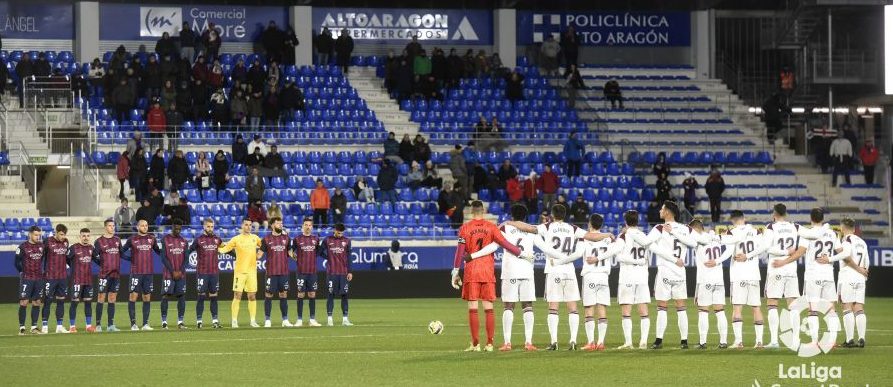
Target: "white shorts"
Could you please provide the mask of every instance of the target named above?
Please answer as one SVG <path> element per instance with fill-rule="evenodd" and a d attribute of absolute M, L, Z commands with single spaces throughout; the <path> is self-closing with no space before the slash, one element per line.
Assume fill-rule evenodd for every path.
<path fill-rule="evenodd" d="M 744 281 L 734 281 L 730 283 L 731 289 L 731 300 L 733 305 L 746 305 L 754 307 L 761 307 L 760 283 L 756 280 Z"/>
<path fill-rule="evenodd" d="M 819 280 L 804 281 L 804 296 L 806 296 L 808 301 L 813 302 L 821 300 L 832 302 L 836 302 L 838 298 L 837 291 L 836 292 L 834 281 Z"/>
<path fill-rule="evenodd" d="M 794 277 L 778 275 L 773 275 L 768 277 L 765 286 L 765 295 L 767 299 L 796 298 L 800 296 L 800 292 L 798 278 Z"/>
<path fill-rule="evenodd" d="M 583 283 L 582 294 L 583 306 L 591 306 L 597 305 L 611 306 L 611 298 L 608 280 L 608 275 L 603 273 L 591 273 L 585 275 L 583 278 Z"/>
<path fill-rule="evenodd" d="M 725 285 L 723 283 L 713 284 L 707 283 L 709 284 L 698 284 L 696 288 L 695 297 L 696 305 L 699 307 L 706 307 L 714 305 L 725 305 L 726 301 Z"/>
<path fill-rule="evenodd" d="M 580 301 L 580 294 L 578 282 L 575 275 L 555 274 L 546 274 L 545 295 L 546 302 L 573 302 Z"/>
<path fill-rule="evenodd" d="M 641 304 L 646 304 L 650 303 L 650 290 L 647 284 L 618 284 L 618 304 L 624 305 Z"/>
<path fill-rule="evenodd" d="M 666 278 L 660 275 L 658 275 L 655 280 L 654 287 L 654 291 L 655 299 L 659 301 L 678 300 L 683 300 L 687 299 L 687 286 L 685 278 L 678 280 Z"/>
<path fill-rule="evenodd" d="M 501 287 L 501 298 L 503 302 L 531 302 L 536 301 L 535 288 L 534 280 L 532 279 L 503 279 Z"/>
<path fill-rule="evenodd" d="M 843 303 L 855 303 L 864 304 L 865 300 L 865 290 L 866 286 L 864 281 L 858 281 L 854 282 L 840 282 L 838 285 L 838 290 L 840 301 Z"/>

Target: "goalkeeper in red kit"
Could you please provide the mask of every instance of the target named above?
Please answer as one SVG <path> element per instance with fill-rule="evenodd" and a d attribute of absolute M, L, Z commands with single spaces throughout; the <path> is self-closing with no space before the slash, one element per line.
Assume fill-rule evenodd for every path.
<path fill-rule="evenodd" d="M 495 283 L 495 259 L 492 253 L 473 260 L 470 254 L 477 252 L 492 242 L 496 242 L 507 251 L 525 259 L 533 260 L 533 252 L 522 252 L 518 247 L 513 245 L 506 240 L 495 224 L 484 219 L 485 211 L 481 201 L 474 201 L 471 206 L 472 210 L 472 219 L 463 225 L 458 232 L 459 239 L 454 262 L 454 268 L 451 274 L 451 282 L 454 288 L 462 290 L 462 298 L 468 302 L 469 325 L 472 338 L 471 346 L 465 350 L 477 352 L 481 351 L 479 336 L 479 324 L 478 301 L 483 305 L 486 317 L 487 344 L 484 350 L 492 353 L 495 328 L 495 319 L 493 309 L 493 302 L 496 298 Z M 459 269 L 463 261 L 465 262 L 463 278 L 459 279 Z"/>

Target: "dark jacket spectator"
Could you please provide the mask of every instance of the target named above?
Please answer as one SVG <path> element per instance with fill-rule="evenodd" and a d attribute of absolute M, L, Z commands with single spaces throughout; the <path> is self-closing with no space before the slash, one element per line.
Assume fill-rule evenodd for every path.
<path fill-rule="evenodd" d="M 416 36 L 413 36 L 411 41 L 405 46 L 405 50 L 407 55 L 410 59 L 414 59 L 417 56 L 422 52 L 422 47 L 418 40 Z"/>
<path fill-rule="evenodd" d="M 247 144 L 244 142 L 244 138 L 241 134 L 237 134 L 235 140 L 232 145 L 232 149 L 231 151 L 234 163 L 245 164 L 247 160 L 248 154 Z"/>
<path fill-rule="evenodd" d="M 164 189 L 165 173 L 164 151 L 159 148 L 154 154 L 150 163 L 149 182 L 151 186 L 160 189 Z"/>
<path fill-rule="evenodd" d="M 399 156 L 404 162 L 408 163 L 414 159 L 414 147 L 411 139 L 409 134 L 405 134 L 403 138 L 399 144 Z"/>
<path fill-rule="evenodd" d="M 405 57 L 400 60 L 397 81 L 396 79 L 397 86 L 397 90 L 400 100 L 408 99 L 412 95 L 414 82 L 413 65 L 410 58 Z"/>
<path fill-rule="evenodd" d="M 711 173 L 704 185 L 710 204 L 711 217 L 713 222 L 716 223 L 720 221 L 721 211 L 721 205 L 722 195 L 726 187 L 723 179 L 719 171 L 714 169 Z"/>
<path fill-rule="evenodd" d="M 34 61 L 34 66 L 33 75 L 39 77 L 47 77 L 51 75 L 52 71 L 52 67 L 46 58 L 46 53 L 40 52 L 36 61 Z"/>
<path fill-rule="evenodd" d="M 270 21 L 268 26 L 261 35 L 260 39 L 266 53 L 268 59 L 273 60 L 281 61 L 281 55 L 283 50 L 285 38 L 284 32 L 280 29 L 278 27 L 274 21 Z"/>
<path fill-rule="evenodd" d="M 582 193 L 580 193 L 574 202 L 571 206 L 570 211 L 572 215 L 572 219 L 574 224 L 578 227 L 585 228 L 588 223 L 588 219 L 590 212 L 589 206 L 583 198 Z"/>
<path fill-rule="evenodd" d="M 424 164 L 431 159 L 431 150 L 429 145 L 424 137 L 420 134 L 415 137 L 413 141 L 413 146 L 414 160 L 420 164 Z"/>
<path fill-rule="evenodd" d="M 461 146 L 456 145 L 455 149 L 451 150 L 448 165 L 452 175 L 455 180 L 454 184 L 464 188 L 467 184 L 468 178 L 468 173 L 466 161 L 462 152 Z"/>
<path fill-rule="evenodd" d="M 449 77 L 448 72 L 448 67 L 449 65 L 442 49 L 435 48 L 431 60 L 431 74 L 438 82 L 442 82 Z"/>
<path fill-rule="evenodd" d="M 199 55 L 195 63 L 192 68 L 192 77 L 196 80 L 200 80 L 207 85 L 210 75 L 210 70 L 205 60 L 205 55 Z"/>
<path fill-rule="evenodd" d="M 384 158 L 393 161 L 391 162 L 399 163 L 404 161 L 400 156 L 400 144 L 396 141 L 394 132 L 389 132 L 388 137 L 383 144 L 384 150 Z"/>
<path fill-rule="evenodd" d="M 349 31 L 346 28 L 342 30 L 340 35 L 335 42 L 335 50 L 337 54 L 338 65 L 341 66 L 344 73 L 348 73 L 348 69 L 351 59 L 351 55 L 354 49 L 354 43 Z"/>
<path fill-rule="evenodd" d="M 464 62 L 460 56 L 458 56 L 455 49 L 451 49 L 449 57 L 447 58 L 448 62 L 448 77 L 451 84 L 457 84 L 459 79 L 463 77 L 465 72 L 464 67 Z"/>
<path fill-rule="evenodd" d="M 697 194 L 697 190 L 700 186 L 696 179 L 688 172 L 685 173 L 686 179 L 682 182 L 683 192 L 683 200 L 685 207 L 691 215 L 695 215 L 698 199 Z"/>
<path fill-rule="evenodd" d="M 255 148 L 253 153 L 248 156 L 245 163 L 249 167 L 260 167 L 264 166 L 265 158 L 262 154 L 259 148 Z"/>
<path fill-rule="evenodd" d="M 331 198 L 331 210 L 333 215 L 334 223 L 343 223 L 345 215 L 347 210 L 347 197 L 345 196 L 340 188 L 336 188 L 334 194 Z"/>
<path fill-rule="evenodd" d="M 157 42 L 155 46 L 155 51 L 160 59 L 166 56 L 179 57 L 177 50 L 175 41 L 171 38 L 168 32 L 164 32 L 161 38 Z"/>
<path fill-rule="evenodd" d="M 578 59 L 580 40 L 580 36 L 575 31 L 574 27 L 570 26 L 561 36 L 560 45 L 561 51 L 564 55 L 565 63 L 566 66 L 578 64 Z"/>
<path fill-rule="evenodd" d="M 171 180 L 171 190 L 177 190 L 182 187 L 189 177 L 190 175 L 188 166 L 182 151 L 177 151 L 173 159 L 168 163 L 168 175 Z"/>
<path fill-rule="evenodd" d="M 267 73 L 264 69 L 259 60 L 255 60 L 254 64 L 251 67 L 248 71 L 247 76 L 247 81 L 251 88 L 250 90 L 253 92 L 258 90 L 263 91 L 267 80 Z"/>
<path fill-rule="evenodd" d="M 181 48 L 186 47 L 195 47 L 196 41 L 196 35 L 188 23 L 184 23 L 182 28 L 179 34 L 179 44 Z M 193 59 L 191 58 L 184 58 L 190 61 Z"/>
<path fill-rule="evenodd" d="M 278 152 L 275 145 L 271 147 L 271 148 L 269 153 L 265 156 L 263 165 L 267 168 L 276 170 L 280 170 L 284 168 L 285 163 L 282 157 Z"/>
<path fill-rule="evenodd" d="M 670 176 L 670 169 L 666 159 L 666 155 L 663 151 L 657 154 L 657 159 L 652 168 L 653 174 L 656 176 L 665 175 Z"/>
<path fill-rule="evenodd" d="M 265 96 L 263 102 L 263 110 L 265 119 L 268 124 L 274 124 L 278 122 L 280 118 L 281 104 L 277 87 L 273 85 L 274 86 L 270 86 L 269 92 Z"/>
<path fill-rule="evenodd" d="M 450 210 L 453 209 L 451 195 L 452 197 L 452 188 L 449 184 L 445 184 L 442 188 L 438 195 L 437 201 L 438 207 L 438 212 L 447 216 L 449 216 L 452 214 Z"/>
<path fill-rule="evenodd" d="M 377 178 L 377 182 L 380 190 L 385 191 L 393 190 L 395 188 L 398 178 L 398 173 L 396 168 L 389 162 L 385 162 L 379 172 Z"/>
<path fill-rule="evenodd" d="M 150 200 L 146 199 L 142 201 L 142 205 L 136 212 L 135 218 L 135 222 L 145 221 L 151 226 L 155 224 L 156 212 L 151 206 Z"/>
<path fill-rule="evenodd" d="M 509 160 L 504 160 L 498 171 L 498 177 L 502 187 L 505 187 L 506 182 L 513 177 L 517 175 L 517 171 L 514 167 Z"/>
<path fill-rule="evenodd" d="M 618 101 L 620 109 L 623 109 L 623 100 L 620 86 L 616 79 L 612 79 L 604 84 L 603 92 L 605 99 L 611 102 L 612 108 L 616 108 Z"/>
<path fill-rule="evenodd" d="M 322 32 L 317 39 L 317 52 L 324 55 L 331 56 L 334 48 L 334 40 L 331 33 L 328 28 L 324 28 Z"/>
<path fill-rule="evenodd" d="M 658 176 L 655 186 L 657 192 L 656 199 L 659 203 L 663 203 L 665 201 L 673 199 L 672 190 L 672 186 L 668 179 L 668 175 L 662 174 Z"/>
<path fill-rule="evenodd" d="M 251 174 L 246 180 L 246 189 L 249 198 L 249 202 L 262 201 L 265 189 L 265 183 L 264 178 L 260 176 L 257 168 L 251 168 Z"/>
<path fill-rule="evenodd" d="M 217 151 L 212 164 L 213 176 L 213 180 L 215 187 L 218 191 L 224 189 L 228 182 L 229 164 L 222 149 Z"/>
<path fill-rule="evenodd" d="M 298 88 L 297 88 L 292 80 L 287 80 L 285 86 L 280 93 L 279 99 L 283 109 L 290 112 L 294 110 L 304 110 L 304 99 L 302 91 Z"/>
<path fill-rule="evenodd" d="M 511 101 L 516 101 L 524 99 L 524 77 L 516 71 L 513 71 L 510 75 L 506 80 L 506 84 L 505 93 L 507 99 Z"/>

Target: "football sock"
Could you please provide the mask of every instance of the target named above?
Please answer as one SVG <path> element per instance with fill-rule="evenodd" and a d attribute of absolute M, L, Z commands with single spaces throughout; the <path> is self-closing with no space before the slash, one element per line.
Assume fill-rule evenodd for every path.
<path fill-rule="evenodd" d="M 743 324 L 742 320 L 738 319 L 735 319 L 733 316 L 733 321 L 732 325 L 734 337 L 734 343 L 741 343 L 743 342 L 742 335 Z"/>
<path fill-rule="evenodd" d="M 304 299 L 302 298 L 298 298 L 297 301 L 297 310 L 298 320 L 303 320 L 303 309 Z"/>
<path fill-rule="evenodd" d="M 32 326 L 36 326 L 38 324 L 40 317 L 40 311 L 41 313 L 40 306 L 33 305 L 31 311 L 31 318 Z"/>
<path fill-rule="evenodd" d="M 833 332 L 840 332 L 841 328 L 840 320 L 835 310 L 831 309 L 826 315 L 824 319 L 828 325 L 828 329 Z"/>
<path fill-rule="evenodd" d="M 76 301 L 71 301 L 69 307 L 69 320 L 70 326 L 74 326 L 76 323 L 77 308 L 78 302 Z"/>
<path fill-rule="evenodd" d="M 168 306 L 168 301 L 167 297 L 162 297 L 160 304 L 161 321 L 164 322 L 168 321 L 167 320 Z"/>
<path fill-rule="evenodd" d="M 27 306 L 23 306 L 21 305 L 20 304 L 18 313 L 19 321 L 19 325 L 21 326 L 25 326 L 26 320 L 27 310 Z"/>
<path fill-rule="evenodd" d="M 689 325 L 687 313 L 686 308 L 677 308 L 677 323 L 679 330 L 681 339 L 683 342 L 687 342 L 689 330 Z"/>
<path fill-rule="evenodd" d="M 469 323 L 470 332 L 472 337 L 472 345 L 479 345 L 479 317 L 477 309 L 469 309 L 468 313 Z"/>
<path fill-rule="evenodd" d="M 186 306 L 186 302 L 185 295 L 179 295 L 177 298 L 177 309 L 178 323 L 183 321 L 185 313 Z"/>
<path fill-rule="evenodd" d="M 112 302 L 107 305 L 108 311 L 108 324 L 110 325 L 114 325 L 115 314 L 116 310 L 116 304 Z M 99 322 L 99 318 L 97 318 L 97 323 Z"/>
<path fill-rule="evenodd" d="M 341 308 L 343 316 L 344 317 L 348 317 L 349 313 L 349 300 L 347 295 L 346 294 L 341 296 Z M 490 313 L 492 316 L 492 309 L 490 309 Z"/>
<path fill-rule="evenodd" d="M 647 316 L 641 317 L 640 327 L 641 343 L 646 343 L 648 339 L 649 335 L 651 319 Z"/>
<path fill-rule="evenodd" d="M 92 311 L 91 302 L 89 301 L 85 301 L 85 317 L 86 325 L 88 326 L 92 326 Z"/>
<path fill-rule="evenodd" d="M 57 321 L 57 325 L 62 325 L 62 320 L 64 316 L 64 300 L 56 300 L 55 316 Z"/>
<path fill-rule="evenodd" d="M 587 338 L 587 344 L 594 343 L 595 325 L 594 316 L 586 316 L 584 319 L 584 328 L 585 334 Z"/>
<path fill-rule="evenodd" d="M 818 316 L 814 312 L 810 312 L 810 314 L 807 318 L 808 329 L 812 342 L 818 342 L 819 338 L 819 320 Z"/>
<path fill-rule="evenodd" d="M 855 317 L 851 311 L 847 310 L 848 311 L 844 311 L 843 318 L 843 324 L 846 338 L 846 342 L 853 340 L 855 324 Z"/>
<path fill-rule="evenodd" d="M 310 318 L 311 320 L 315 320 L 316 312 L 316 299 L 311 297 L 308 301 L 308 306 Z"/>
<path fill-rule="evenodd" d="M 863 311 L 856 311 L 855 314 L 855 323 L 859 338 L 864 340 L 866 336 L 867 318 Z"/>
<path fill-rule="evenodd" d="M 327 316 L 331 317 L 333 315 L 334 305 L 334 295 L 330 294 L 327 297 L 326 309 L 327 311 Z"/>
<path fill-rule="evenodd" d="M 799 344 L 800 340 L 801 318 L 800 313 L 790 313 L 791 317 L 791 324 L 793 335 L 793 340 L 795 344 Z"/>
<path fill-rule="evenodd" d="M 281 314 L 283 321 L 288 320 L 288 302 L 287 298 L 280 298 L 279 301 L 279 306 Z"/>
<path fill-rule="evenodd" d="M 532 308 L 525 308 L 523 314 L 524 329 L 525 339 L 525 343 L 532 343 L 533 332 L 534 326 L 534 313 Z"/>
<path fill-rule="evenodd" d="M 42 321 L 43 325 L 47 325 L 48 320 L 50 311 L 50 300 L 48 297 L 46 300 L 45 298 L 43 305 L 41 309 L 41 313 Z"/>
<path fill-rule="evenodd" d="M 576 343 L 578 334 L 579 326 L 579 320 L 580 318 L 578 312 L 570 312 L 568 317 L 568 321 L 570 330 L 570 342 Z"/>
<path fill-rule="evenodd" d="M 212 317 L 213 321 L 218 319 L 218 313 L 219 307 L 218 302 L 218 298 L 217 296 L 214 296 L 210 297 L 210 310 Z"/>
<path fill-rule="evenodd" d="M 768 310 L 767 317 L 769 327 L 770 339 L 770 343 L 778 343 L 779 318 L 779 314 L 776 306 L 768 306 Z"/>
<path fill-rule="evenodd" d="M 502 324 L 504 340 L 505 345 L 511 343 L 511 338 L 513 319 L 514 315 L 513 310 L 509 309 L 505 309 L 503 313 L 502 320 Z"/>
<path fill-rule="evenodd" d="M 205 296 L 203 295 L 199 295 L 196 304 L 196 317 L 197 321 L 201 321 L 202 319 L 204 309 L 205 301 Z"/>
<path fill-rule="evenodd" d="M 597 328 L 598 326 L 598 339 L 597 344 L 604 344 L 604 339 L 606 335 L 608 325 L 606 317 L 605 319 L 598 319 Z"/>
<path fill-rule="evenodd" d="M 248 309 L 250 320 L 251 321 L 256 321 L 256 300 L 249 299 L 248 302 Z"/>
<path fill-rule="evenodd" d="M 128 304 L 128 314 L 130 319 L 131 325 L 135 325 L 136 323 L 136 319 L 135 302 L 133 301 L 129 301 Z"/>
<path fill-rule="evenodd" d="M 719 310 L 714 312 L 717 320 L 717 325 L 720 338 L 719 341 L 722 344 L 727 344 L 728 328 L 728 323 L 726 315 L 724 310 Z"/>
<path fill-rule="evenodd" d="M 548 329 L 550 336 L 550 343 L 557 343 L 557 336 L 559 319 L 557 310 L 551 310 L 550 308 L 547 318 L 547 323 Z"/>
<path fill-rule="evenodd" d="M 632 345 L 632 324 L 630 316 L 623 316 L 621 324 L 624 337 L 624 345 Z"/>
<path fill-rule="evenodd" d="M 665 331 L 667 323 L 667 314 L 665 308 L 657 307 L 656 330 L 655 332 L 656 342 L 659 340 L 662 341 Z"/>
<path fill-rule="evenodd" d="M 494 341 L 495 331 L 495 315 L 493 309 L 485 309 L 485 325 L 487 337 L 487 344 L 492 345 Z M 346 297 L 341 300 L 345 303 Z"/>
<path fill-rule="evenodd" d="M 97 325 L 101 325 L 101 319 L 102 321 L 104 303 L 100 302 L 98 302 L 96 306 L 96 317 Z"/>
<path fill-rule="evenodd" d="M 151 308 L 151 301 L 144 301 L 142 304 L 142 309 L 143 325 L 148 325 Z"/>
<path fill-rule="evenodd" d="M 272 300 L 269 298 L 265 298 L 264 302 L 264 306 L 265 320 L 270 320 L 270 316 L 272 308 Z"/>
<path fill-rule="evenodd" d="M 231 304 L 231 320 L 238 320 L 240 304 L 241 299 L 233 299 L 233 300 Z"/>
<path fill-rule="evenodd" d="M 764 328 L 763 321 L 755 321 L 754 323 L 755 335 L 755 343 L 763 343 L 763 338 Z"/>
<path fill-rule="evenodd" d="M 709 327 L 709 314 L 707 310 L 699 310 L 698 317 L 698 322 L 699 344 L 706 344 Z"/>

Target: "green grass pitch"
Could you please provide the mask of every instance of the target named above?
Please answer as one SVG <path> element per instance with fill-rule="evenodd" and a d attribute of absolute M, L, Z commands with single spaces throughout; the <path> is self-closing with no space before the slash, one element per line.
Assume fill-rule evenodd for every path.
<path fill-rule="evenodd" d="M 188 331 L 131 332 L 84 334 L 81 307 L 78 334 L 17 337 L 16 305 L 0 305 L 0 319 L 7 327 L 0 336 L 0 373 L 6 386 L 50 385 L 159 385 L 163 384 L 202 385 L 453 385 L 480 383 L 487 385 L 541 385 L 572 382 L 612 385 L 669 386 L 753 386 L 756 379 L 761 385 L 822 385 L 816 380 L 779 379 L 779 363 L 787 367 L 841 367 L 841 378 L 826 381 L 840 385 L 889 385 L 889 362 L 893 357 L 893 299 L 869 299 L 866 308 L 868 319 L 867 347 L 863 349 L 836 348 L 828 354 L 805 359 L 788 350 L 716 350 L 715 320 L 711 317 L 710 350 L 677 350 L 678 336 L 675 313 L 669 312 L 665 350 L 611 350 L 622 343 L 619 307 L 609 308 L 608 351 L 603 353 L 569 352 L 565 350 L 568 334 L 566 314 L 562 306 L 559 338 L 563 349 L 559 352 L 526 353 L 517 349 L 523 341 L 523 326 L 517 309 L 513 333 L 516 350 L 510 353 L 462 353 L 469 340 L 465 303 L 458 299 L 407 299 L 399 300 L 353 300 L 351 306 L 352 327 L 340 327 L 340 314 L 336 305 L 335 327 L 247 329 L 247 310 L 243 300 L 241 329 L 195 330 L 193 302 L 187 308 Z M 548 344 L 545 304 L 536 304 L 535 344 L 543 348 Z M 119 328 L 129 329 L 126 303 L 118 303 L 116 318 Z M 689 306 L 690 342 L 697 342 L 697 319 L 694 306 Z M 428 334 L 426 325 L 432 320 L 442 320 L 446 327 L 442 335 Z M 750 316 L 745 313 L 745 344 L 752 347 L 754 334 Z M 154 301 L 151 323 L 158 330 L 160 317 L 158 301 Z M 229 323 L 229 301 L 220 302 L 222 322 Z M 501 345 L 501 308 L 497 305 L 496 342 Z M 273 324 L 279 326 L 278 303 L 274 301 Z M 638 341 L 638 322 L 634 315 L 633 340 Z M 324 299 L 317 305 L 324 324 Z M 295 316 L 295 300 L 289 301 L 293 321 Z M 258 302 L 258 315 L 263 317 L 263 302 Z M 586 341 L 581 323 L 579 341 Z M 206 306 L 206 325 L 210 316 Z"/>

